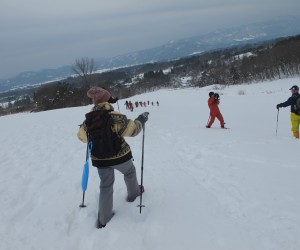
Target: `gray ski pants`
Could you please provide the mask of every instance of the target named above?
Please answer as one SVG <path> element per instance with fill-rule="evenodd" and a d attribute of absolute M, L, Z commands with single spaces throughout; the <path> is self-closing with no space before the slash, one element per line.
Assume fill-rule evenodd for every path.
<path fill-rule="evenodd" d="M 135 198 L 140 195 L 140 191 L 138 183 L 136 174 L 136 170 L 132 160 L 127 161 L 121 164 L 115 165 L 108 168 L 98 168 L 98 172 L 100 179 L 100 191 L 99 202 L 98 215 L 98 219 L 103 226 L 112 218 L 113 200 L 113 186 L 115 178 L 114 173 L 114 169 L 118 170 L 124 175 L 124 179 L 127 189 L 127 193 L 129 198 Z"/>

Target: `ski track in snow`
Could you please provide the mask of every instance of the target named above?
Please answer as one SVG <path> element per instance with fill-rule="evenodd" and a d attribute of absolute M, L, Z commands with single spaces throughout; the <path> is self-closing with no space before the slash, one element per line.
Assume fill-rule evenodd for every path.
<path fill-rule="evenodd" d="M 207 94 L 211 89 L 164 90 L 135 97 L 131 100 L 159 100 L 161 106 L 135 109 L 133 113 L 125 110 L 120 100 L 121 112 L 133 119 L 140 113 L 147 110 L 150 114 L 145 131 L 144 179 L 145 191 L 143 198 L 144 207 L 141 215 L 136 205 L 140 202 L 127 203 L 125 185 L 121 174 L 116 172 L 114 190 L 114 210 L 116 214 L 104 230 L 95 230 L 94 225 L 97 215 L 99 188 L 99 178 L 95 168 L 90 167 L 90 176 L 85 201 L 87 207 L 82 209 L 78 207 L 82 200 L 81 181 L 82 168 L 85 160 L 85 145 L 76 138 L 77 128 L 92 106 L 0 117 L 0 128 L 2 141 L 0 153 L 1 161 L 0 190 L 1 200 L 0 249 L 10 250 L 21 249 L 27 250 L 78 249 L 92 250 L 101 248 L 106 250 L 125 249 L 132 250 L 173 249 L 243 249 L 292 250 L 300 249 L 299 186 L 299 169 L 298 158 L 299 142 L 290 136 L 289 110 L 281 110 L 277 137 L 275 136 L 276 114 L 275 104 L 288 98 L 291 79 L 255 85 L 235 86 L 221 90 L 221 110 L 230 129 L 222 130 L 216 120 L 212 129 L 205 129 L 208 113 Z M 141 173 L 142 133 L 135 138 L 126 138 L 132 149 L 138 177 Z M 239 89 L 245 90 L 246 96 L 237 95 Z"/>

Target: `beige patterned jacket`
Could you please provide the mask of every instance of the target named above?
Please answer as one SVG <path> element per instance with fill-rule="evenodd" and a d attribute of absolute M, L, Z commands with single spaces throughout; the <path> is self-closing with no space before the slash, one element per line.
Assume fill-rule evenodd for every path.
<path fill-rule="evenodd" d="M 103 159 L 99 159 L 92 155 L 91 157 L 94 166 L 99 167 L 105 167 L 114 165 L 122 163 L 132 158 L 131 150 L 129 146 L 123 137 L 133 137 L 139 134 L 142 129 L 142 124 L 137 120 L 133 120 L 129 119 L 124 115 L 118 112 L 114 111 L 113 107 L 107 102 L 105 102 L 93 107 L 91 111 L 101 109 L 105 109 L 109 111 L 111 116 L 113 119 L 113 124 L 112 131 L 117 133 L 118 135 L 122 137 L 121 149 L 115 157 Z M 79 140 L 85 143 L 88 141 L 87 136 L 85 123 L 83 122 L 78 131 L 77 136 Z"/>

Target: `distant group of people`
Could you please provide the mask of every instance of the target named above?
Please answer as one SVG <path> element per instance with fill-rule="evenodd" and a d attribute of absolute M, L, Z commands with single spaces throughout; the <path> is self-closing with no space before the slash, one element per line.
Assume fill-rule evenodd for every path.
<path fill-rule="evenodd" d="M 126 106 L 126 109 L 128 109 L 132 111 L 133 111 L 134 108 L 138 108 L 139 106 L 142 107 L 146 107 L 150 105 L 150 102 L 153 107 L 156 104 L 152 101 L 151 103 L 148 99 L 147 103 L 146 101 L 135 101 L 134 103 L 130 101 L 127 101 L 127 99 L 124 105 Z M 159 102 L 157 100 L 156 105 L 159 106 Z"/>

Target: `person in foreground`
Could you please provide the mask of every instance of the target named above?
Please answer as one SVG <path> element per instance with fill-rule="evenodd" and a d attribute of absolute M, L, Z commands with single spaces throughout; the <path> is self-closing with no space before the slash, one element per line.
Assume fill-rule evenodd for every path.
<path fill-rule="evenodd" d="M 278 108 L 291 106 L 291 122 L 292 126 L 291 131 L 292 131 L 295 138 L 299 138 L 299 134 L 300 114 L 300 102 L 299 87 L 296 85 L 295 85 L 290 88 L 292 96 L 288 98 L 289 99 L 285 102 L 279 104 L 278 103 L 276 107 L 278 110 L 280 109 Z"/>
<path fill-rule="evenodd" d="M 96 228 L 104 228 L 114 215 L 113 208 L 113 186 L 115 178 L 114 173 L 115 168 L 123 174 L 127 190 L 127 202 L 133 202 L 140 194 L 144 192 L 144 187 L 138 184 L 135 167 L 132 161 L 132 153 L 130 147 L 123 138 L 127 136 L 133 137 L 139 134 L 147 120 L 149 113 L 145 112 L 140 115 L 134 120 L 129 119 L 124 115 L 115 111 L 113 107 L 110 103 L 113 99 L 108 91 L 99 87 L 92 87 L 87 91 L 87 96 L 93 100 L 94 107 L 92 108 L 91 112 L 86 114 L 86 119 L 80 127 L 77 135 L 80 140 L 85 143 L 92 142 L 91 158 L 93 166 L 97 168 L 100 179 L 100 191 L 98 213 L 98 217 L 96 223 Z"/>

